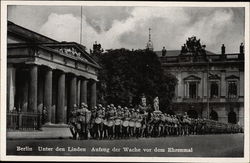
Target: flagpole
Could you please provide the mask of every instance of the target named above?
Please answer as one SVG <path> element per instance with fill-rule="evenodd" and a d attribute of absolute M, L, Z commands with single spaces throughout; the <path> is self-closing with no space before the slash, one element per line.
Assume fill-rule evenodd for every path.
<path fill-rule="evenodd" d="M 81 14 L 80 19 L 81 17 L 80 24 L 80 44 L 82 44 L 82 5 L 81 7 Z"/>

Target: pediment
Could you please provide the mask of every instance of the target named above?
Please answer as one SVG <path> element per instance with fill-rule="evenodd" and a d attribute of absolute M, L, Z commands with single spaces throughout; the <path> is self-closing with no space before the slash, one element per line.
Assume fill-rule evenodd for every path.
<path fill-rule="evenodd" d="M 231 75 L 226 77 L 227 81 L 229 79 L 238 79 L 239 81 L 239 77 L 234 75 Z"/>
<path fill-rule="evenodd" d="M 41 46 L 45 46 L 50 48 L 60 53 L 60 54 L 76 58 L 84 62 L 87 62 L 97 66 L 98 67 L 100 67 L 98 63 L 94 61 L 94 59 L 85 51 L 85 47 L 83 47 L 83 46 L 73 42 L 63 42 L 61 43 L 44 44 Z"/>
<path fill-rule="evenodd" d="M 201 78 L 194 75 L 191 75 L 189 76 L 183 79 L 186 80 L 201 80 Z"/>

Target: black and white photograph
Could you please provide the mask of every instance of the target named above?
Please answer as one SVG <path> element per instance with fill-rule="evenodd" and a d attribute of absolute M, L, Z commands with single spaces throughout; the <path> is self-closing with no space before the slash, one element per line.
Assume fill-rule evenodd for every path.
<path fill-rule="evenodd" d="M 249 119 L 249 3 L 241 2 L 200 3 L 196 2 L 179 3 L 169 2 L 115 2 L 53 1 L 14 2 L 1 2 L 2 10 L 1 31 L 1 117 L 1 160 L 48 160 L 105 161 L 113 159 L 121 162 L 128 161 L 176 161 L 188 162 L 197 160 L 214 162 L 218 159 L 224 159 L 228 162 L 236 161 L 248 162 L 249 146 Z"/>

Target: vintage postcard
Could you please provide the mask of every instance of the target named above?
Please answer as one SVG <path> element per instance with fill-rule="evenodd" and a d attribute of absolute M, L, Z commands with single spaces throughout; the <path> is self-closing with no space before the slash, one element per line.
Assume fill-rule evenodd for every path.
<path fill-rule="evenodd" d="M 65 1 L 1 1 L 1 133 L 1 160 L 8 161 L 98 161 L 135 162 L 249 162 L 249 25 L 249 3 L 239 2 L 202 3 L 188 2 L 131 2 Z"/>

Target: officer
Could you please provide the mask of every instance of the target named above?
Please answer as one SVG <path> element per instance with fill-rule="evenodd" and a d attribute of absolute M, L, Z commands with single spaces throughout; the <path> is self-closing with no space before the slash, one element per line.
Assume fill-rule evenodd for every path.
<path fill-rule="evenodd" d="M 81 107 L 82 108 L 78 108 L 76 112 L 77 112 L 78 118 L 79 123 L 81 124 L 80 126 L 80 130 L 81 130 L 79 134 L 81 140 L 82 139 L 87 139 L 88 137 L 88 124 L 90 123 L 91 113 L 87 108 L 87 106 L 84 102 L 83 104 L 82 102 Z"/>
<path fill-rule="evenodd" d="M 69 122 L 70 130 L 73 136 L 73 139 L 77 139 L 78 132 L 77 129 L 77 112 L 76 112 L 78 108 L 76 104 L 74 104 L 73 109 L 71 112 L 70 119 L 69 117 Z"/>

